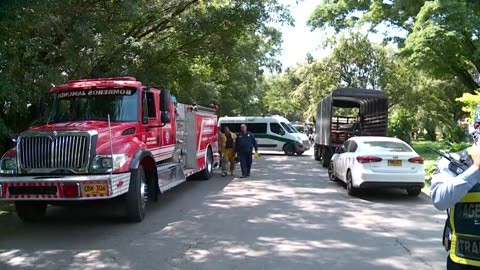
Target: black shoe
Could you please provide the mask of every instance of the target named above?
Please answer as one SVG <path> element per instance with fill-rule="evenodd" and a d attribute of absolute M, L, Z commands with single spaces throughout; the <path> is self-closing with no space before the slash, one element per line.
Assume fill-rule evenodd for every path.
<path fill-rule="evenodd" d="M 241 176 L 239 177 L 241 178 L 245 178 L 247 177 L 243 175 Z"/>

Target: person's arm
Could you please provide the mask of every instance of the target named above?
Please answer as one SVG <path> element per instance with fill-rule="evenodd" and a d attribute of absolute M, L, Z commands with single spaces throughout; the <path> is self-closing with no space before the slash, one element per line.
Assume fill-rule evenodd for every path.
<path fill-rule="evenodd" d="M 255 137 L 253 133 L 251 133 L 251 138 L 253 146 L 255 150 L 255 152 L 258 152 L 258 148 L 257 143 Z"/>
<path fill-rule="evenodd" d="M 223 133 L 221 136 L 220 142 L 220 146 L 221 152 L 224 152 L 226 147 L 226 137 Z"/>
<path fill-rule="evenodd" d="M 439 161 L 436 172 L 432 175 L 432 183 L 430 189 L 432 203 L 438 210 L 446 210 L 461 200 L 470 189 L 480 181 L 480 169 L 475 165 L 473 165 L 460 175 L 456 176 L 448 169 L 449 161 L 444 158 Z"/>
<path fill-rule="evenodd" d="M 237 137 L 235 137 L 234 148 L 234 152 L 237 153 L 239 152 L 239 148 L 238 137 L 239 139 L 238 135 L 234 135 Z"/>

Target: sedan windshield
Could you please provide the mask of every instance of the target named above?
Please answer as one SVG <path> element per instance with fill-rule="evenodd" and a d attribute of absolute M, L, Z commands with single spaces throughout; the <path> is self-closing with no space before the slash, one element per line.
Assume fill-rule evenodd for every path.
<path fill-rule="evenodd" d="M 282 122 L 280 123 L 285 130 L 289 133 L 297 133 L 297 131 L 290 125 L 284 122 Z"/>
<path fill-rule="evenodd" d="M 86 90 L 62 92 L 57 95 L 49 121 L 50 122 L 62 122 L 73 121 L 94 120 L 107 121 L 109 114 L 111 122 L 135 122 L 139 120 L 138 93 L 135 89 L 102 89 L 100 90 Z"/>
<path fill-rule="evenodd" d="M 413 150 L 411 147 L 404 143 L 399 142 L 383 141 L 364 141 L 363 144 L 362 148 L 366 151 L 371 152 L 412 152 Z"/>

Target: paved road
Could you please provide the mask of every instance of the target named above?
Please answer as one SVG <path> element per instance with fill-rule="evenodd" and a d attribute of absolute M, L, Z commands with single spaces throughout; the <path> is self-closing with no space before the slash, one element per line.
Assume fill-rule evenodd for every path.
<path fill-rule="evenodd" d="M 343 186 L 328 181 L 325 170 L 309 156 L 297 157 L 287 157 L 279 155 L 264 155 L 254 164 L 253 176 L 248 179 L 214 177 L 208 182 L 189 182 L 163 195 L 161 202 L 149 207 L 146 219 L 141 224 L 129 224 L 122 221 L 111 207 L 53 208 L 49 209 L 47 220 L 37 225 L 23 225 L 15 216 L 3 217 L 0 221 L 1 232 L 6 233 L 0 236 L 0 269 L 171 269 L 259 269 L 317 270 L 322 269 L 444 269 L 445 253 L 440 245 L 444 213 L 434 210 L 425 194 L 412 199 L 402 192 L 370 192 L 361 194 L 358 198 L 349 197 Z"/>

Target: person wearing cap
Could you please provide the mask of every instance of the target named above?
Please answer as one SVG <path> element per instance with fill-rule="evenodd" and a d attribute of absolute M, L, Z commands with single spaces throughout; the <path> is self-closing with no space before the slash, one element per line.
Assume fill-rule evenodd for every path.
<path fill-rule="evenodd" d="M 255 137 L 252 133 L 247 131 L 247 126 L 243 123 L 240 128 L 241 132 L 237 136 L 235 152 L 238 153 L 242 174 L 241 178 L 249 177 L 252 163 L 252 154 L 254 148 L 255 150 L 254 154 L 255 158 L 259 157 L 257 144 Z"/>
<path fill-rule="evenodd" d="M 460 168 L 446 158 L 442 158 L 439 162 L 436 170 L 433 175 L 430 190 L 432 203 L 438 210 L 447 210 L 447 218 L 445 224 L 442 241 L 446 251 L 448 251 L 447 262 L 447 270 L 457 270 L 480 269 L 480 154 L 480 146 L 477 142 L 480 136 L 480 106 L 478 106 L 475 116 L 475 120 L 470 132 L 474 140 L 473 146 L 456 153 L 450 154 L 451 157 L 462 163 L 464 168 Z"/>
<path fill-rule="evenodd" d="M 225 127 L 223 133 L 221 137 L 220 144 L 222 156 L 222 175 L 223 177 L 227 175 L 228 174 L 227 165 L 228 163 L 230 166 L 230 171 L 231 175 L 235 175 L 235 149 L 236 135 L 230 131 L 229 127 Z"/>

